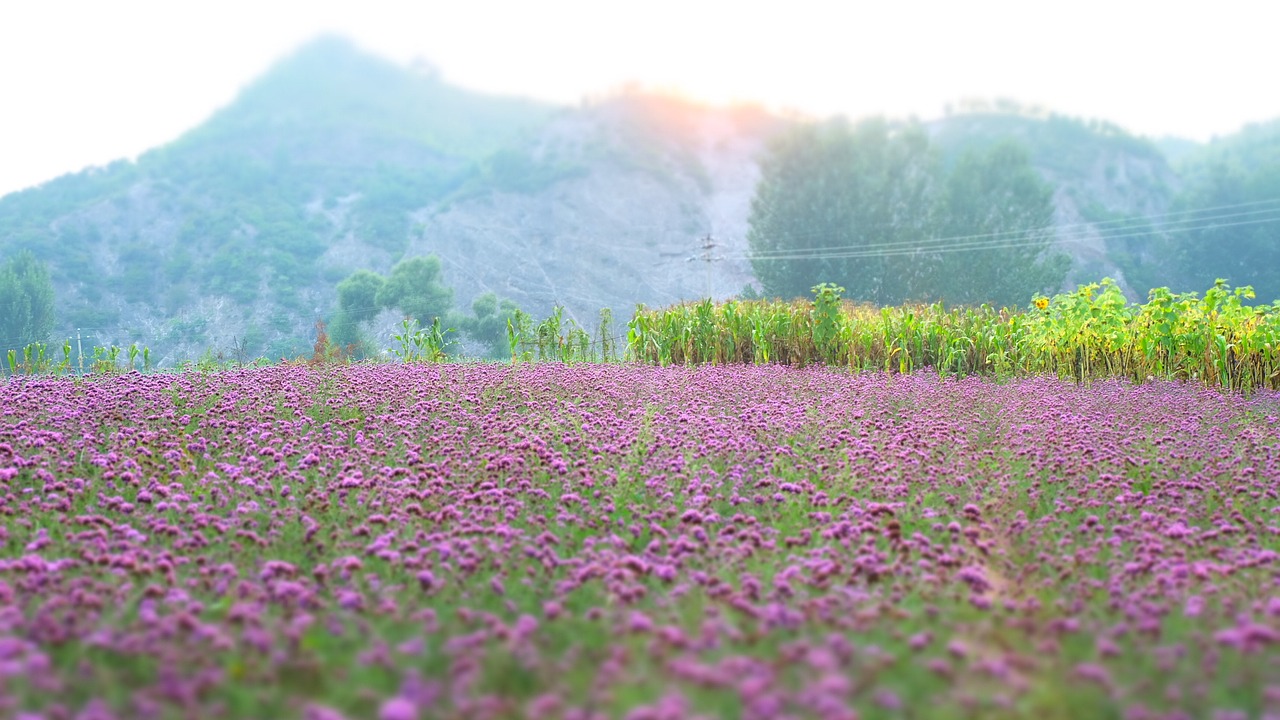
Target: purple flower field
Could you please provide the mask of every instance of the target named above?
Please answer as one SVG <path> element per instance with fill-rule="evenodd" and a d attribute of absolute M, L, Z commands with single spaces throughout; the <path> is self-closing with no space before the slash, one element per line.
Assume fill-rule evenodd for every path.
<path fill-rule="evenodd" d="M 773 367 L 548 366 L 469 365 L 283 366 L 230 372 L 21 379 L 0 384 L 0 716 L 15 718 L 631 718 L 1280 718 L 1280 395 L 1237 396 L 1175 383 L 944 380 L 933 374 L 878 375 Z"/>

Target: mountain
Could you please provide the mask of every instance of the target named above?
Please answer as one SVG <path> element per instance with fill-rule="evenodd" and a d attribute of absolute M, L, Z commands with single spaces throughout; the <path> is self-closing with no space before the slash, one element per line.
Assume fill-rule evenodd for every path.
<path fill-rule="evenodd" d="M 322 38 L 283 60 L 202 125 L 133 162 L 119 161 L 0 198 L 0 260 L 28 247 L 50 266 L 56 289 L 60 339 L 80 330 L 86 345 L 144 343 L 166 364 L 210 350 L 277 357 L 307 352 L 316 318 L 333 319 L 337 283 L 361 267 L 386 274 L 400 259 L 434 253 L 460 309 L 490 291 L 543 318 L 555 304 L 587 328 L 603 306 L 625 319 L 637 303 L 659 305 L 711 295 L 724 299 L 754 283 L 745 237 L 760 155 L 771 138 L 795 122 L 752 107 L 712 108 L 669 97 L 627 93 L 569 108 L 481 94 L 448 85 L 429 68 L 403 68 L 363 53 L 340 38 Z M 1055 185 L 1059 244 L 1075 258 L 1070 282 L 1117 276 L 1133 298 L 1147 290 L 1127 276 L 1157 277 L 1159 220 L 1173 205 L 1182 181 L 1157 145 L 1108 125 L 996 106 L 957 114 L 926 124 L 933 141 L 947 159 L 967 148 L 1014 135 L 1026 144 L 1039 171 Z M 383 342 L 399 318 L 384 312 L 375 331 Z M 0 338 L 5 347 L 19 346 L 23 338 Z M 1141 233 L 1115 233 L 1139 223 Z M 1178 145 L 1192 159 L 1199 149 Z"/>
<path fill-rule="evenodd" d="M 201 126 L 132 162 L 121 161 L 0 198 L 0 258 L 27 247 L 50 266 L 57 291 L 60 338 L 81 329 L 87 343 L 149 345 L 166 363 L 236 346 L 250 355 L 289 356 L 308 350 L 314 319 L 333 316 L 336 283 L 360 267 L 384 273 L 403 257 L 438 254 L 460 308 L 485 291 L 496 291 L 540 318 L 558 304 L 588 328 L 602 306 L 628 317 L 636 302 L 663 304 L 712 292 L 722 297 L 739 291 L 753 279 L 745 255 L 745 225 L 756 174 L 754 157 L 783 121 L 755 109 L 710 109 L 663 97 L 625 96 L 573 108 L 480 94 L 447 85 L 429 70 L 408 70 L 363 53 L 341 39 L 324 37 L 282 61 Z M 709 233 L 718 243 L 709 262 L 692 262 Z"/>
<path fill-rule="evenodd" d="M 168 360 L 198 356 L 204 349 L 246 342 L 255 354 L 289 354 L 302 351 L 314 320 L 333 307 L 335 283 L 357 266 L 384 268 L 404 253 L 411 229 L 409 212 L 435 203 L 465 183 L 479 161 L 560 110 L 523 99 L 491 97 L 451 87 L 430 72 L 408 71 L 360 52 L 342 39 L 323 37 L 278 64 L 227 107 L 173 143 L 141 155 L 136 163 L 121 161 L 0 198 L 0 257 L 28 247 L 51 266 L 64 333 L 86 328 L 98 344 L 144 342 Z"/>

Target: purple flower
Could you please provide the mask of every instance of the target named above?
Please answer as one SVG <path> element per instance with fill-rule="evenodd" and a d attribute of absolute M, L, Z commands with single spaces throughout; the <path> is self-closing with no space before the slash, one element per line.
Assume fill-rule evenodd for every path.
<path fill-rule="evenodd" d="M 402 697 L 397 697 L 386 700 L 382 703 L 379 709 L 378 716 L 379 720 L 417 720 L 418 716 L 418 709 L 412 701 Z"/>

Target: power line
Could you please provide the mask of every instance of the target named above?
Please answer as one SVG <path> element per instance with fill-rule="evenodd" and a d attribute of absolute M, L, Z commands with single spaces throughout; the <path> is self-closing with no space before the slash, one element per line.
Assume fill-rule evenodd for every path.
<path fill-rule="evenodd" d="M 1048 238 L 1022 241 L 999 238 L 994 240 L 967 242 L 950 242 L 944 245 L 932 246 L 922 246 L 918 243 L 902 244 L 895 243 L 895 247 L 868 248 L 864 246 L 855 246 L 844 251 L 819 254 L 778 254 L 755 257 L 748 255 L 734 256 L 733 259 L 772 261 L 783 260 L 812 260 L 887 257 L 931 253 L 967 252 L 1037 246 L 1043 245 Z M 1280 213 L 1273 217 L 1227 223 L 1212 222 L 1177 229 L 1181 231 L 1266 224 L 1280 222 Z M 1106 236 L 1106 241 L 1163 234 L 1169 230 L 1149 230 Z M 1085 237 L 1081 235 L 1065 239 L 1070 240 Z M 949 240 L 944 238 L 937 241 Z"/>
<path fill-rule="evenodd" d="M 1166 219 L 1203 213 L 1216 213 L 1222 211 L 1248 207 L 1267 206 L 1280 206 L 1280 198 L 1272 198 L 1263 200 L 1188 209 L 1170 212 L 1128 216 L 1093 222 L 1087 221 L 1057 225 L 1052 225 L 1056 230 L 1072 232 L 1089 229 L 1106 228 L 1117 225 L 1129 225 L 1140 222 L 1156 224 Z M 828 231 L 821 230 L 808 232 L 788 233 L 788 239 L 802 239 L 827 235 Z M 865 224 L 864 228 L 889 227 L 896 224 L 892 221 Z M 1276 208 L 1264 207 L 1254 212 L 1269 212 Z M 998 235 L 1002 233 L 987 233 L 979 236 Z"/>
<path fill-rule="evenodd" d="M 1065 235 L 1068 240 L 1078 238 L 1099 230 L 1107 230 L 1115 226 L 1130 226 L 1162 219 L 1265 204 L 1274 206 L 1234 213 L 1225 213 L 1168 221 L 1161 228 L 1141 231 L 1145 235 L 1158 234 L 1167 232 L 1194 230 L 1223 225 L 1216 221 L 1221 220 L 1259 215 L 1280 217 L 1280 199 L 1269 200 L 1160 214 L 1122 218 L 1094 223 L 1079 223 L 1045 226 L 1044 230 L 1054 230 L 1060 240 Z M 1022 237 L 1028 230 L 1010 230 L 997 232 L 932 238 L 921 240 L 907 240 L 872 243 L 856 246 L 861 250 L 889 249 L 906 247 L 921 248 L 934 244 L 955 243 L 976 240 L 997 240 Z M 849 249 L 848 245 L 811 248 L 798 248 L 793 251 L 758 252 L 749 256 L 758 259 L 769 259 L 777 254 L 793 259 L 804 253 L 818 255 L 829 252 L 837 252 Z M 811 233 L 787 234 L 788 240 L 829 235 L 829 230 Z M 1107 239 L 1139 236 L 1134 234 L 1109 235 Z M 1274 221 L 1277 217 L 1265 217 L 1262 222 Z"/>

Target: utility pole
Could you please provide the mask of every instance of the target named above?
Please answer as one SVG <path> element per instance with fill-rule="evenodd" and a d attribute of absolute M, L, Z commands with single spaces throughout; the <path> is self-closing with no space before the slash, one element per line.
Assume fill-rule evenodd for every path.
<path fill-rule="evenodd" d="M 84 376 L 83 361 L 83 354 L 80 328 L 77 328 L 77 349 L 80 375 Z"/>
<path fill-rule="evenodd" d="M 706 295 L 708 299 L 712 299 L 712 262 L 721 258 L 712 256 L 713 250 L 718 246 L 709 232 L 702 240 L 702 259 L 706 264 L 707 278 L 706 276 L 707 287 L 707 291 Z"/>
<path fill-rule="evenodd" d="M 686 259 L 689 262 L 700 260 L 706 263 L 706 297 L 712 300 L 712 262 L 724 259 L 722 256 L 717 256 L 712 254 L 714 250 L 718 245 L 709 232 L 708 234 L 701 239 L 702 246 L 700 255 L 691 255 Z"/>

